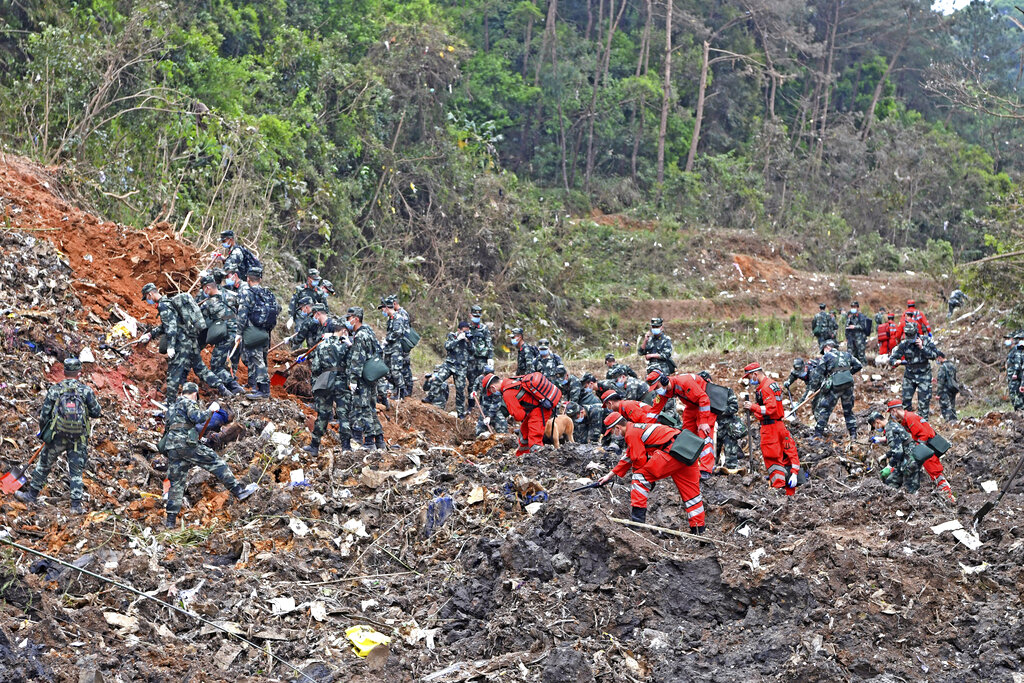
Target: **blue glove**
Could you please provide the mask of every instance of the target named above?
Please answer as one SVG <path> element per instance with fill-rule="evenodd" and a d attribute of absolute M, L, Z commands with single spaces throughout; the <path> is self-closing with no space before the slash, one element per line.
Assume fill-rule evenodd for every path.
<path fill-rule="evenodd" d="M 552 408 L 552 404 L 550 400 L 544 399 L 541 403 L 541 407 L 547 410 L 549 410 Z"/>

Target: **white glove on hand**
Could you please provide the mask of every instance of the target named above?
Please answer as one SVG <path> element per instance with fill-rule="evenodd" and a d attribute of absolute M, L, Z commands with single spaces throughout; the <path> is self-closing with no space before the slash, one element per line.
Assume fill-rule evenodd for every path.
<path fill-rule="evenodd" d="M 294 326 L 294 320 L 291 318 L 289 318 L 286 323 L 286 329 L 290 331 Z"/>
<path fill-rule="evenodd" d="M 493 370 L 495 362 L 493 358 L 489 358 L 487 361 L 487 366 L 492 368 Z"/>
<path fill-rule="evenodd" d="M 357 384 L 353 383 L 348 384 L 350 391 L 354 393 L 355 392 L 357 388 Z"/>
<path fill-rule="evenodd" d="M 236 346 L 241 344 L 242 340 L 242 336 L 240 335 L 236 335 L 235 340 L 235 342 L 234 342 Z"/>
<path fill-rule="evenodd" d="M 484 417 L 483 420 L 484 425 L 489 426 L 491 422 L 491 418 L 489 417 Z"/>
<path fill-rule="evenodd" d="M 173 359 L 173 358 L 175 354 L 175 350 L 172 346 L 167 349 L 167 354 L 168 359 Z"/>
<path fill-rule="evenodd" d="M 798 476 L 796 472 L 792 472 L 787 483 L 789 488 L 796 488 L 798 484 Z"/>
<path fill-rule="evenodd" d="M 460 332 L 455 339 L 460 340 L 466 340 L 466 336 L 464 332 Z"/>
<path fill-rule="evenodd" d="M 217 412 L 220 408 L 221 407 L 219 403 L 215 401 L 209 405 L 209 411 L 212 412 Z"/>
<path fill-rule="evenodd" d="M 151 333 L 147 332 L 140 337 L 138 341 L 139 343 L 144 344 L 148 343 L 151 339 Z"/>

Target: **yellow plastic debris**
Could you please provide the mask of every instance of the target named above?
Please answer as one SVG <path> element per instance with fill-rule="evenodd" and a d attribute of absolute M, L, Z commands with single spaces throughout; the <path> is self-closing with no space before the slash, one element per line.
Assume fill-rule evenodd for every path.
<path fill-rule="evenodd" d="M 391 638 L 378 632 L 369 626 L 357 625 L 349 628 L 344 632 L 348 640 L 353 643 L 355 653 L 360 657 L 366 658 L 376 645 L 387 645 L 391 643 Z"/>
<path fill-rule="evenodd" d="M 111 329 L 107 337 L 107 342 L 109 342 L 116 337 L 125 338 L 131 338 L 135 336 L 137 329 L 133 329 L 134 326 L 125 321 L 121 321 Z"/>

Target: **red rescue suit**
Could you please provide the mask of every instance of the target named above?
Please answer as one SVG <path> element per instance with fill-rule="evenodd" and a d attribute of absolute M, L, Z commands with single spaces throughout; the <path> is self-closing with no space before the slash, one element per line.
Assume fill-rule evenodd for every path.
<path fill-rule="evenodd" d="M 542 408 L 539 400 L 524 388 L 519 380 L 510 378 L 500 380 L 499 390 L 506 407 L 511 417 L 520 422 L 520 434 L 516 456 L 520 456 L 528 452 L 535 445 L 542 445 L 545 425 L 547 421 L 553 416 L 553 409 L 561 397 L 559 392 L 558 399 L 553 402 L 552 408 Z"/>
<path fill-rule="evenodd" d="M 625 440 L 626 448 L 623 455 L 612 471 L 621 478 L 633 467 L 631 501 L 632 507 L 647 508 L 649 494 L 654 482 L 671 476 L 684 503 L 690 527 L 703 527 L 705 523 L 705 513 L 700 487 L 700 474 L 697 464 L 687 465 L 667 453 L 680 431 L 662 424 L 629 424 L 626 430 Z"/>
<path fill-rule="evenodd" d="M 767 387 L 758 387 L 755 393 L 756 402 L 750 409 L 756 419 L 761 423 L 760 434 L 761 449 L 770 484 L 774 488 L 784 488 L 786 495 L 794 495 L 796 488 L 789 487 L 787 481 L 788 476 L 799 471 L 799 459 L 794 440 L 782 420 L 784 414 L 781 391 L 777 383 L 773 382 Z"/>
<path fill-rule="evenodd" d="M 907 322 L 911 322 L 917 325 L 919 335 L 931 334 L 932 330 L 924 313 L 915 308 L 908 308 L 902 315 L 896 328 L 890 332 L 890 348 L 894 348 L 902 339 L 904 335 L 904 327 Z"/>
<path fill-rule="evenodd" d="M 716 416 L 711 412 L 709 398 L 706 392 L 707 382 L 700 376 L 693 374 L 669 375 L 665 396 L 659 395 L 655 398 L 653 407 L 655 412 L 659 413 L 670 398 L 677 398 L 683 405 L 682 419 L 684 429 L 704 438 L 710 438 L 714 428 Z M 698 461 L 700 470 L 709 473 L 713 471 L 715 458 L 713 442 L 708 442 Z M 702 430 L 702 425 L 707 428 Z"/>
<path fill-rule="evenodd" d="M 879 355 L 888 355 L 891 349 L 895 347 L 893 340 L 893 336 L 895 327 L 895 323 L 886 321 L 878 325 L 877 330 L 877 335 L 879 351 Z"/>
<path fill-rule="evenodd" d="M 621 400 L 616 410 L 629 422 L 647 424 L 656 422 L 659 411 L 654 409 L 646 404 L 633 400 Z"/>
<path fill-rule="evenodd" d="M 916 413 L 905 410 L 903 419 L 901 423 L 910 433 L 915 443 L 925 443 L 936 435 L 934 429 Z M 922 468 L 928 473 L 938 489 L 944 492 L 950 492 L 951 488 L 944 475 L 944 468 L 938 456 L 934 454 L 922 464 Z"/>

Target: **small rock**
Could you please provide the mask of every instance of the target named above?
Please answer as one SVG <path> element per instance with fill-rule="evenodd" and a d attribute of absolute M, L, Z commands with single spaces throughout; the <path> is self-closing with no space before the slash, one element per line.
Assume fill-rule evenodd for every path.
<path fill-rule="evenodd" d="M 563 553 L 558 553 L 551 557 L 552 568 L 559 573 L 566 573 L 570 571 L 572 567 L 572 560 Z"/>

